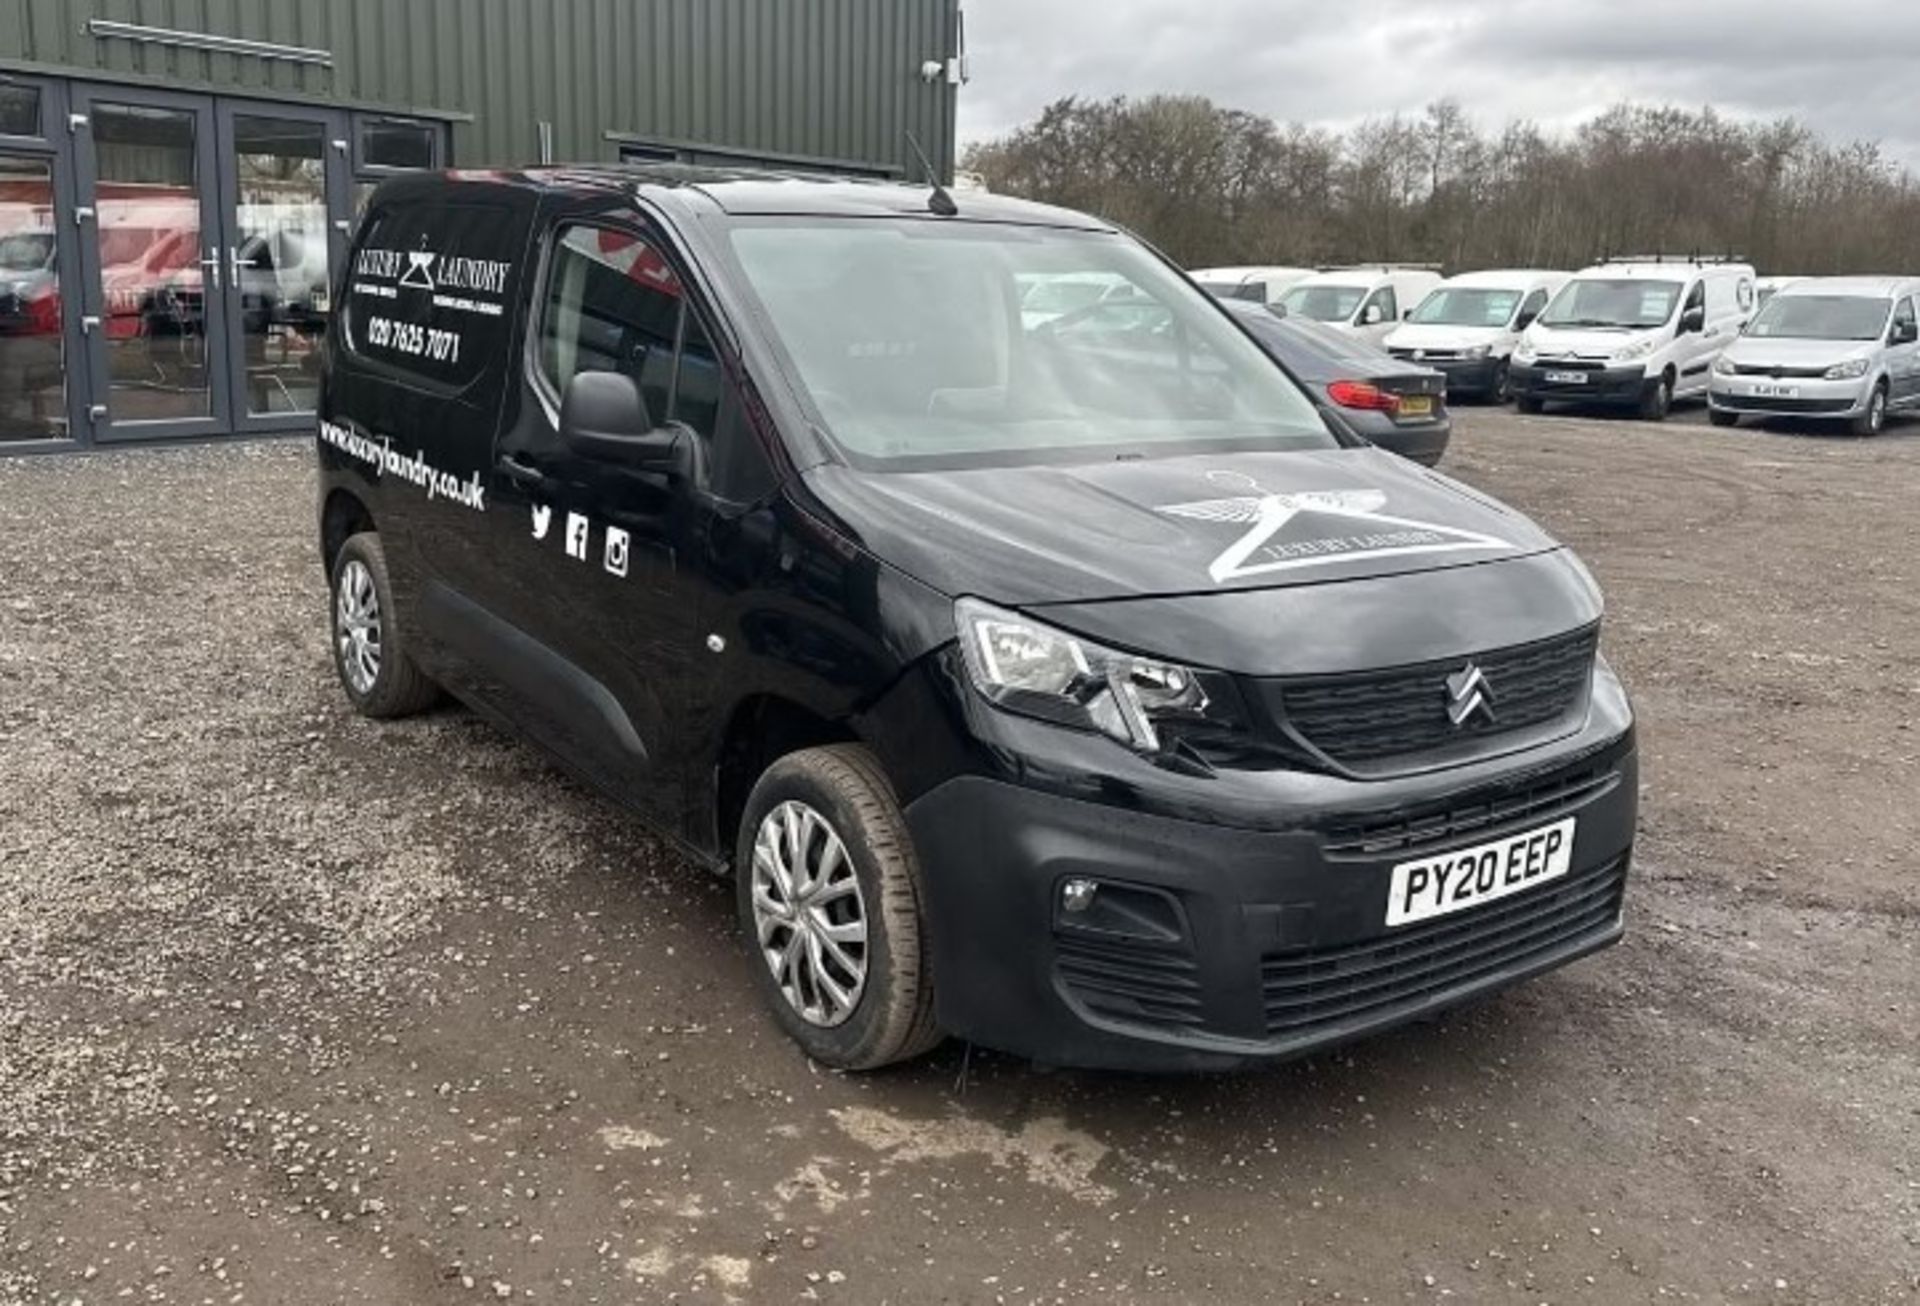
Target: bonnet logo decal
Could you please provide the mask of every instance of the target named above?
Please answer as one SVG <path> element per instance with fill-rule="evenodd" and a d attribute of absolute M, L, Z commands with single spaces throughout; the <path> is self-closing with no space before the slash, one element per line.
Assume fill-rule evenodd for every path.
<path fill-rule="evenodd" d="M 1158 512 L 1187 519 L 1248 527 L 1242 535 L 1210 564 L 1209 573 L 1215 584 L 1256 575 L 1387 557 L 1471 550 L 1500 550 L 1514 547 L 1507 542 L 1482 533 L 1386 514 L 1387 493 L 1377 489 L 1332 490 L 1277 493 L 1267 491 L 1252 478 L 1236 471 L 1208 472 L 1208 480 L 1253 492 L 1236 496 L 1160 506 Z"/>

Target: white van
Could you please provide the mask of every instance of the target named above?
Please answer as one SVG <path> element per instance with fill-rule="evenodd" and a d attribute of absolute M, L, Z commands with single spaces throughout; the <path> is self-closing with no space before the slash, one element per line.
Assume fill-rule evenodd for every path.
<path fill-rule="evenodd" d="M 1242 300 L 1273 305 L 1289 287 L 1314 274 L 1314 269 L 1279 266 L 1234 266 L 1190 270 L 1188 275 L 1205 290 L 1217 298 Z"/>
<path fill-rule="evenodd" d="M 1386 264 L 1326 270 L 1298 281 L 1280 297 L 1279 303 L 1291 315 L 1305 317 L 1339 329 L 1378 345 L 1405 320 L 1415 306 L 1444 278 L 1433 268 Z"/>
<path fill-rule="evenodd" d="M 1459 275 L 1441 283 L 1421 301 L 1405 324 L 1386 335 L 1383 345 L 1396 358 L 1436 368 L 1446 376 L 1449 397 L 1471 393 L 1501 404 L 1508 398 L 1511 355 L 1520 335 L 1539 315 L 1552 295 L 1570 278 L 1566 271 L 1490 270 Z"/>
<path fill-rule="evenodd" d="M 1573 275 L 1516 344 L 1509 375 L 1519 411 L 1538 414 L 1549 400 L 1632 406 L 1645 420 L 1664 420 L 1675 398 L 1705 397 L 1715 359 L 1733 342 L 1755 311 L 1755 272 L 1747 263 L 1665 256 L 1612 259 Z"/>
<path fill-rule="evenodd" d="M 1710 417 L 1715 426 L 1735 426 L 1742 416 L 1841 419 L 1858 435 L 1878 435 L 1890 413 L 1920 409 L 1920 278 L 1856 276 L 1797 279 L 1768 300 L 1740 338 L 1715 361 L 1710 397 Z"/>

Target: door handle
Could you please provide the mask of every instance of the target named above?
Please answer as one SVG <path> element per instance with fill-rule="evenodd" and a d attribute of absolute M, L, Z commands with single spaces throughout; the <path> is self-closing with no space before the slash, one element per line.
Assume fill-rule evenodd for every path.
<path fill-rule="evenodd" d="M 503 455 L 498 461 L 499 469 L 514 483 L 524 488 L 536 488 L 545 482 L 545 475 L 540 469 L 512 455 Z"/>
<path fill-rule="evenodd" d="M 213 247 L 199 263 L 211 284 L 206 288 L 216 291 L 221 290 L 221 270 L 222 260 L 219 247 Z"/>
<path fill-rule="evenodd" d="M 96 315 L 84 315 L 79 319 L 83 335 L 90 335 L 93 330 L 99 328 L 101 324 L 101 318 Z"/>

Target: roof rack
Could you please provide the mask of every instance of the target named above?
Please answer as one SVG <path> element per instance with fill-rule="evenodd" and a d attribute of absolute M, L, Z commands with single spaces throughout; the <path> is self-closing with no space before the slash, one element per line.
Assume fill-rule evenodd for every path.
<path fill-rule="evenodd" d="M 1702 266 L 1747 262 L 1744 256 L 1729 254 L 1710 255 L 1692 254 L 1655 253 L 1630 255 L 1603 255 L 1598 261 L 1599 265 L 1624 264 L 1669 264 Z"/>
<path fill-rule="evenodd" d="M 1379 271 L 1383 272 L 1406 271 L 1423 271 L 1440 272 L 1445 265 L 1437 262 L 1368 262 L 1349 264 L 1321 265 L 1317 270 L 1323 272 Z"/>

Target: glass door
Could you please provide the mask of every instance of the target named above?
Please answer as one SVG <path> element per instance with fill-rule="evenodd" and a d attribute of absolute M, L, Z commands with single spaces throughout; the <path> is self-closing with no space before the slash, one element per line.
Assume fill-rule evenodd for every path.
<path fill-rule="evenodd" d="M 66 439 L 69 433 L 65 326 L 62 298 L 61 218 L 68 211 L 59 191 L 58 158 L 51 154 L 0 151 L 0 448 L 35 441 Z"/>
<path fill-rule="evenodd" d="M 328 111 L 221 100 L 218 106 L 220 193 L 228 332 L 226 347 L 236 431 L 287 429 L 308 424 L 317 405 L 321 341 L 330 312 L 330 278 L 345 250 L 350 164 L 345 116 Z"/>
<path fill-rule="evenodd" d="M 74 88 L 82 287 L 82 325 L 91 383 L 87 413 L 96 441 L 212 435 L 233 429 L 225 347 L 227 308 L 220 243 L 213 99 L 129 88 Z"/>

